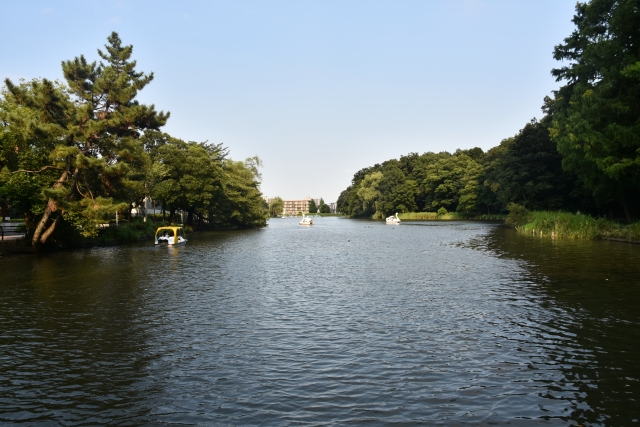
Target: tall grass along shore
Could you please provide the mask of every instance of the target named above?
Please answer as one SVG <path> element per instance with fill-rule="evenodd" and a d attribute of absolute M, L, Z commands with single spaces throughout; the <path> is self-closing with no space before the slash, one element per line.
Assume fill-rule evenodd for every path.
<path fill-rule="evenodd" d="M 617 240 L 640 243 L 640 221 L 625 225 L 603 218 L 594 218 L 585 214 L 556 211 L 528 211 L 519 205 L 511 205 L 509 214 L 504 223 L 515 228 L 520 233 L 543 237 L 579 239 L 600 239 Z"/>
<path fill-rule="evenodd" d="M 466 220 L 470 219 L 481 220 L 504 220 L 507 215 L 499 214 L 492 214 L 474 215 L 462 214 L 458 212 L 448 212 L 443 214 L 435 212 L 410 212 L 406 213 L 398 214 L 398 217 L 402 220 Z"/>

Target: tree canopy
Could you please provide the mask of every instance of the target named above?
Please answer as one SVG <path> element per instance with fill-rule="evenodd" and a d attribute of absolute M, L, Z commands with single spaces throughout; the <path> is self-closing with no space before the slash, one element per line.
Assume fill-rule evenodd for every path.
<path fill-rule="evenodd" d="M 283 214 L 284 206 L 284 202 L 282 198 L 280 197 L 275 197 L 270 200 L 270 208 L 269 206 L 270 212 L 270 216 L 273 217 L 277 217 Z"/>
<path fill-rule="evenodd" d="M 437 153 L 414 153 L 360 170 L 355 174 L 349 187 L 338 198 L 338 211 L 352 216 L 381 218 L 394 212 L 419 211 L 437 212 L 442 208 L 464 214 L 505 212 L 510 203 L 531 209 L 562 210 L 580 210 L 613 217 L 623 212 L 627 220 L 637 215 L 640 204 L 640 10 L 637 0 L 593 0 L 588 3 L 577 3 L 574 21 L 576 30 L 554 49 L 554 59 L 564 62 L 562 67 L 551 70 L 554 76 L 565 84 L 543 101 L 544 118 L 526 124 L 519 132 L 485 153 L 479 148 Z"/>
<path fill-rule="evenodd" d="M 628 219 L 631 215 L 630 200 L 637 200 L 640 192 L 640 12 L 637 0 L 594 0 L 588 3 L 578 3 L 573 21 L 576 26 L 575 31 L 554 49 L 555 60 L 565 61 L 566 65 L 551 71 L 557 80 L 567 83 L 554 93 L 554 97 L 545 99 L 545 109 L 552 118 L 551 136 L 563 158 L 562 163 L 565 169 L 575 172 L 592 194 L 599 206 L 616 202 L 623 206 Z"/>
<path fill-rule="evenodd" d="M 138 102 L 137 94 L 153 80 L 153 73 L 146 74 L 136 70 L 136 61 L 132 60 L 133 47 L 124 45 L 115 31 L 108 37 L 104 52 L 98 49 L 99 61 L 89 62 L 83 55 L 61 63 L 65 82 L 37 79 L 15 83 L 7 78 L 0 97 L 0 206 L 3 210 L 18 209 L 24 213 L 32 244 L 38 248 L 50 239 L 61 222 L 66 221 L 87 236 L 95 232 L 95 222 L 117 211 L 128 212 L 133 203 L 140 203 L 145 196 L 157 198 L 170 206 L 172 213 L 177 209 L 188 211 L 190 220 L 197 211 L 199 219 L 205 217 L 211 222 L 228 226 L 249 227 L 264 225 L 266 210 L 261 201 L 259 187 L 261 163 L 257 156 L 238 163 L 227 158 L 227 150 L 222 145 L 181 141 L 158 131 L 169 119 L 169 114 Z"/>

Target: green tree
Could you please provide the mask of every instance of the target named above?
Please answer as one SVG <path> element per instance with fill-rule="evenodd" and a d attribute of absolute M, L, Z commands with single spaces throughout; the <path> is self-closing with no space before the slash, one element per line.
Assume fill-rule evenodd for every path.
<path fill-rule="evenodd" d="M 320 208 L 320 213 L 330 213 L 331 211 L 330 206 L 326 204 L 322 204 Z"/>
<path fill-rule="evenodd" d="M 564 208 L 576 209 L 575 198 L 570 194 L 578 187 L 573 174 L 563 171 L 561 164 L 562 158 L 550 138 L 548 130 L 549 120 L 546 116 L 541 123 L 533 119 L 513 137 L 503 140 L 499 146 L 491 149 L 485 157 L 485 164 L 480 179 L 483 185 L 477 188 L 474 193 L 479 199 L 478 203 L 482 204 L 484 209 L 499 211 L 505 211 L 509 203 L 516 203 L 531 209 L 541 209 L 552 210 Z"/>
<path fill-rule="evenodd" d="M 54 170 L 57 177 L 41 190 L 46 203 L 41 213 L 35 206 L 31 213 L 39 217 L 32 234 L 32 244 L 38 248 L 47 241 L 67 212 L 81 215 L 86 218 L 99 217 L 103 214 L 127 207 L 128 203 L 122 204 L 124 193 L 132 188 L 131 181 L 137 179 L 131 172 L 131 168 L 144 162 L 144 151 L 140 149 L 139 136 L 146 129 L 157 129 L 166 123 L 169 113 L 156 112 L 154 106 L 145 106 L 136 101 L 137 93 L 153 80 L 153 73 L 146 75 L 135 70 L 136 62 L 130 60 L 133 46 L 123 46 L 116 32 L 109 36 L 105 52 L 97 51 L 103 61 L 89 63 L 83 56 L 61 63 L 67 87 L 44 79 L 16 85 L 10 79 L 5 80 L 6 91 L 0 104 L 0 118 L 5 124 L 8 132 L 19 137 L 32 153 L 48 152 L 48 158 L 34 169 L 11 171 L 17 174 L 48 174 Z"/>
<path fill-rule="evenodd" d="M 270 200 L 270 216 L 273 217 L 277 217 L 283 214 L 284 206 L 284 202 L 282 198 L 279 197 L 275 197 Z"/>
<path fill-rule="evenodd" d="M 182 210 L 188 212 L 187 223 L 193 225 L 195 216 L 201 226 L 206 212 L 214 212 L 217 204 L 223 197 L 223 182 L 224 177 L 223 164 L 227 154 L 227 149 L 220 144 L 215 144 L 188 142 L 164 134 L 150 132 L 142 138 L 145 148 L 152 160 L 152 164 L 148 171 L 146 178 L 146 188 L 152 198 L 162 201 L 163 206 L 169 206 L 170 216 L 170 221 L 175 221 L 174 217 L 177 210 Z M 260 162 L 258 157 L 247 159 L 247 169 L 256 179 L 260 176 L 258 169 Z"/>
<path fill-rule="evenodd" d="M 232 228 L 255 228 L 265 226 L 269 215 L 268 207 L 265 203 L 259 190 L 259 177 L 253 167 L 253 162 L 251 158 L 245 162 L 229 160 L 225 160 L 223 166 L 224 175 L 222 181 L 223 198 L 216 204 L 215 209 L 210 211 L 210 217 L 215 219 L 220 225 Z"/>
<path fill-rule="evenodd" d="M 50 167 L 43 170 L 38 173 L 30 173 L 25 171 L 38 171 L 45 165 L 50 165 L 49 153 L 47 144 L 30 142 L 10 131 L 6 122 L 0 125 L 0 207 L 2 211 L 2 216 L 9 216 L 11 210 L 16 210 L 24 212 L 27 223 L 30 229 L 34 229 L 35 214 L 41 214 L 46 206 L 46 199 L 42 193 L 42 189 L 47 187 L 58 178 L 56 170 Z M 11 106 L 12 97 L 7 98 L 6 90 L 0 100 L 0 112 L 16 107 L 14 102 Z"/>
<path fill-rule="evenodd" d="M 457 210 L 460 204 L 460 197 L 464 194 L 463 203 L 460 207 L 461 211 L 469 212 L 475 210 L 475 196 L 470 195 L 476 191 L 477 179 L 482 167 L 476 163 L 472 158 L 460 151 L 453 155 L 448 157 L 444 157 L 426 166 L 426 176 L 423 181 L 424 191 L 428 195 L 427 200 L 431 202 L 427 209 L 434 210 L 444 207 L 449 211 L 453 211 Z"/>
<path fill-rule="evenodd" d="M 376 202 L 378 202 L 382 194 L 379 189 L 380 183 L 383 178 L 383 172 L 374 172 L 369 175 L 366 175 L 360 184 L 359 188 L 356 193 L 362 207 L 362 213 L 367 216 L 374 215 L 377 211 L 376 206 Z"/>
<path fill-rule="evenodd" d="M 318 209 L 314 200 L 315 199 L 311 199 L 310 201 L 309 208 L 309 212 L 312 213 L 316 213 Z"/>
<path fill-rule="evenodd" d="M 631 216 L 629 204 L 638 205 L 640 186 L 640 30 L 640 11 L 637 0 L 593 0 L 588 3 L 578 3 L 573 21 L 577 28 L 563 43 L 555 47 L 554 58 L 568 64 L 551 71 L 558 81 L 567 81 L 554 95 L 554 99 L 545 99 L 545 109 L 552 117 L 551 135 L 563 157 L 563 167 L 578 174 L 600 204 L 619 203 L 623 208 L 628 220 Z"/>

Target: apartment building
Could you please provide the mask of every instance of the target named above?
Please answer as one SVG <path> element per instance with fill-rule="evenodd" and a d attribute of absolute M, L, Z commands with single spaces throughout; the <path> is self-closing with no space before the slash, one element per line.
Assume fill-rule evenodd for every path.
<path fill-rule="evenodd" d="M 283 200 L 284 204 L 284 214 L 292 214 L 296 215 L 300 213 L 309 213 L 309 210 L 311 198 L 307 197 L 306 199 L 302 200 Z"/>

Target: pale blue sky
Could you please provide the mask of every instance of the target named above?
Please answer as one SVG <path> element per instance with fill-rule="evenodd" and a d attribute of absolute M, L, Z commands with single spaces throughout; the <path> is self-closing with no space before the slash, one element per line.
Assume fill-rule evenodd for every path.
<path fill-rule="evenodd" d="M 446 151 L 477 146 L 488 149 L 520 130 L 529 119 L 541 116 L 542 99 L 558 86 L 549 71 L 558 64 L 552 59 L 552 48 L 571 33 L 575 2 L 567 0 L 331 1 L 31 1 L 25 2 L 2 0 L 0 24 L 0 77 L 13 79 L 38 77 L 61 78 L 60 62 L 84 54 L 89 60 L 97 59 L 96 49 L 103 46 L 110 32 L 116 30 L 126 44 L 133 44 L 140 71 L 155 72 L 155 80 L 141 93 L 140 100 L 172 113 L 165 131 L 184 140 L 224 142 L 235 160 L 258 154 L 264 162 L 262 191 L 267 195 L 287 198 L 322 197 L 328 202 L 335 201 L 357 170 L 411 152 Z"/>

